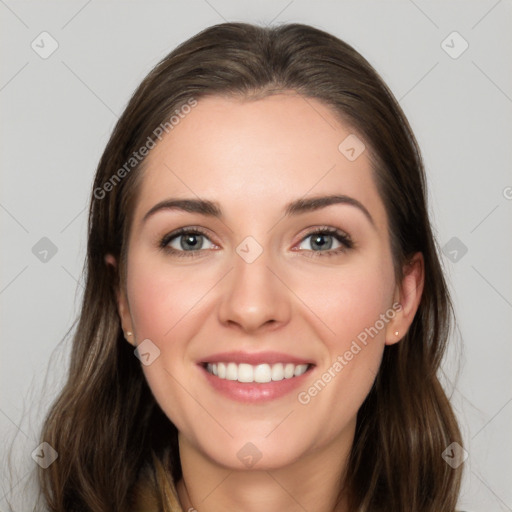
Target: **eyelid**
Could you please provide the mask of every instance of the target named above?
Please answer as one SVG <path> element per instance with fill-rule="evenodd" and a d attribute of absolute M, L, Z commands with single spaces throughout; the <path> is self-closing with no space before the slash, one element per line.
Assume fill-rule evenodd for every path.
<path fill-rule="evenodd" d="M 186 226 L 177 229 L 161 237 L 159 244 L 160 248 L 165 248 L 170 242 L 172 240 L 179 237 L 180 235 L 191 234 L 199 234 L 203 236 L 209 240 L 212 244 L 217 245 L 211 238 L 211 236 L 207 230 L 198 226 Z M 180 252 L 187 252 L 185 251 L 177 251 Z"/>
<path fill-rule="evenodd" d="M 340 229 L 330 226 L 318 226 L 305 228 L 305 232 L 294 246 L 299 245 L 308 238 L 317 234 L 323 234 L 334 237 L 341 245 L 341 247 L 324 251 L 300 250 L 295 249 L 296 252 L 302 251 L 309 253 L 313 256 L 332 256 L 348 250 L 354 247 L 352 239 L 348 233 Z M 159 246 L 161 249 L 180 256 L 193 257 L 211 249 L 200 249 L 189 251 L 184 251 L 169 247 L 169 243 L 174 239 L 186 234 L 197 234 L 205 237 L 214 245 L 218 245 L 212 240 L 210 235 L 207 230 L 198 226 L 185 226 L 165 235 L 160 239 Z"/>
<path fill-rule="evenodd" d="M 315 226 L 309 227 L 304 229 L 304 233 L 301 237 L 299 241 L 300 242 L 313 235 L 319 233 L 333 235 L 338 235 L 343 238 L 352 243 L 352 240 L 349 234 L 345 231 L 341 229 L 326 225 L 321 225 L 319 226 Z"/>
<path fill-rule="evenodd" d="M 339 242 L 341 246 L 335 249 L 330 249 L 326 251 L 319 251 L 305 250 L 304 252 L 314 257 L 321 256 L 334 256 L 352 249 L 355 245 L 350 235 L 343 230 L 330 226 L 320 226 L 313 228 L 307 228 L 306 233 L 301 237 L 299 241 L 294 247 L 303 243 L 308 238 L 317 234 L 321 234 L 333 237 Z"/>

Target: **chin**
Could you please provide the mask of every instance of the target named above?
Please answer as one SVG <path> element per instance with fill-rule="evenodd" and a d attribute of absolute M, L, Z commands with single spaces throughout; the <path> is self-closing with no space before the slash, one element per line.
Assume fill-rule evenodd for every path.
<path fill-rule="evenodd" d="M 292 464 L 307 454 L 308 448 L 311 449 L 313 443 L 308 444 L 308 437 L 305 432 L 292 433 L 284 428 L 279 434 L 275 432 L 264 435 L 254 429 L 254 435 L 246 425 L 243 432 L 237 435 L 229 436 L 223 432 L 217 436 L 212 436 L 207 433 L 201 433 L 197 435 L 196 449 L 201 452 L 214 463 L 232 470 L 272 470 L 281 468 Z"/>

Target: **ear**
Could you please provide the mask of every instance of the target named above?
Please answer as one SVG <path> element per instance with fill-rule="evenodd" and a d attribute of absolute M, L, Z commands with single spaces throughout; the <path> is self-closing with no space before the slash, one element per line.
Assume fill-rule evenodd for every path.
<path fill-rule="evenodd" d="M 417 252 L 403 268 L 403 279 L 401 283 L 396 286 L 394 296 L 394 304 L 401 305 L 395 309 L 396 313 L 392 320 L 387 324 L 386 331 L 386 345 L 392 345 L 399 341 L 404 337 L 413 321 L 421 300 L 424 286 L 424 261 L 422 252 Z"/>
<path fill-rule="evenodd" d="M 118 314 L 120 318 L 121 324 L 124 334 L 125 339 L 135 347 L 135 335 L 133 331 L 132 321 L 130 313 L 129 306 L 125 290 L 123 286 L 118 286 L 115 291 L 116 293 Z M 117 262 L 113 255 L 107 254 L 104 259 L 107 266 L 110 266 L 117 271 Z"/>

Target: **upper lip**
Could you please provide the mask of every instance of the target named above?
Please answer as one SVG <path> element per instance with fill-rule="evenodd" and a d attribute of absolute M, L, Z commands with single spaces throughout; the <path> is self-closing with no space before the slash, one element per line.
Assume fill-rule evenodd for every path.
<path fill-rule="evenodd" d="M 199 362 L 200 364 L 226 362 L 233 362 L 239 364 L 244 363 L 254 365 L 262 364 L 266 363 L 270 364 L 281 363 L 291 363 L 296 365 L 303 364 L 314 364 L 313 361 L 299 357 L 284 353 L 270 351 L 251 353 L 240 351 L 232 351 L 213 354 L 202 358 Z"/>

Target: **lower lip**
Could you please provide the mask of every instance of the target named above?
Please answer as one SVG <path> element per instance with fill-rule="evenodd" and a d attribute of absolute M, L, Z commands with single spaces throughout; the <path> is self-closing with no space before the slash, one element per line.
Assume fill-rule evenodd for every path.
<path fill-rule="evenodd" d="M 216 391 L 233 400 L 244 403 L 254 403 L 265 402 L 280 398 L 290 393 L 295 389 L 301 386 L 310 375 L 314 367 L 310 367 L 305 373 L 297 377 L 264 383 L 242 383 L 237 381 L 222 379 L 209 373 L 204 366 L 199 365 L 208 382 Z"/>

